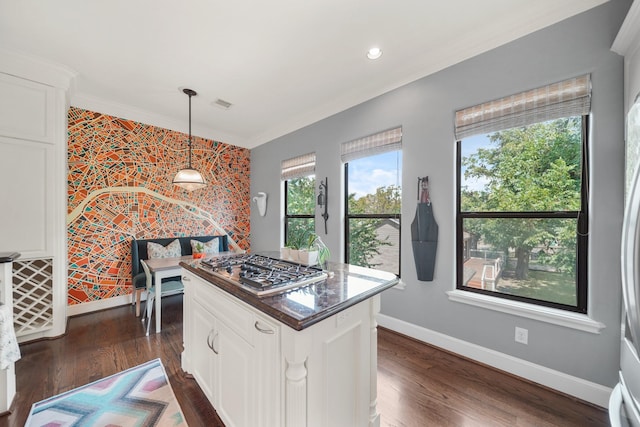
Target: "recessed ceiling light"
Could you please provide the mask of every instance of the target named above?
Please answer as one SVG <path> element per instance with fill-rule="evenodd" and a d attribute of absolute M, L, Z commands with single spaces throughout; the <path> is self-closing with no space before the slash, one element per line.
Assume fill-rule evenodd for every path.
<path fill-rule="evenodd" d="M 380 58 L 381 54 L 382 56 L 382 51 L 380 48 L 376 47 L 373 47 L 369 49 L 367 53 L 367 58 L 374 60 Z"/>

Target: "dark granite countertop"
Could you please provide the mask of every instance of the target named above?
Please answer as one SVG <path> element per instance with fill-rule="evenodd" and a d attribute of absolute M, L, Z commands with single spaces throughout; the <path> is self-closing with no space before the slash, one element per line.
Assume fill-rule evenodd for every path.
<path fill-rule="evenodd" d="M 266 314 L 296 330 L 302 330 L 335 314 L 361 302 L 397 284 L 398 280 L 397 276 L 391 273 L 345 264 L 329 263 L 328 268 L 329 276 L 326 281 L 306 286 L 280 294 L 259 297 L 244 289 L 241 285 L 230 283 L 208 272 L 205 267 L 200 268 L 200 259 L 187 262 L 180 262 L 182 267 Z"/>
<path fill-rule="evenodd" d="M 20 253 L 14 252 L 0 252 L 0 263 L 5 263 L 12 262 L 17 259 L 20 255 Z"/>

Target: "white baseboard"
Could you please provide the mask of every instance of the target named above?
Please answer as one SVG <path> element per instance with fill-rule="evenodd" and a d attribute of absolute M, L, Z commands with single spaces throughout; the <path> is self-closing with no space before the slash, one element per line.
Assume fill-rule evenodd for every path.
<path fill-rule="evenodd" d="M 380 313 L 377 317 L 378 325 L 426 343 L 477 361 L 495 368 L 572 396 L 601 407 L 607 408 L 609 399 L 612 389 L 608 387 L 576 377 L 502 353 L 445 335 Z"/>
<path fill-rule="evenodd" d="M 131 304 L 131 294 L 109 298 L 80 304 L 70 305 L 67 306 L 67 317 L 78 315 L 111 308 L 128 304 Z M 143 302 L 145 298 L 144 292 L 141 299 Z"/>

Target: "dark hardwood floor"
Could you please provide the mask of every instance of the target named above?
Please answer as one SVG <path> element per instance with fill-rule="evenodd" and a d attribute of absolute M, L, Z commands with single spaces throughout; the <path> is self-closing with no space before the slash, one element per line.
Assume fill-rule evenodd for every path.
<path fill-rule="evenodd" d="M 429 346 L 381 328 L 379 332 L 378 379 L 378 410 L 381 414 L 381 425 L 386 427 L 419 426 L 609 426 L 605 411 Z M 22 359 L 16 363 L 17 393 L 11 414 L 0 418 L 0 427 L 23 426 L 33 403 L 155 358 L 161 358 L 188 424 L 192 427 L 215 427 L 223 425 L 193 379 L 185 377 L 180 368 L 180 354 L 182 350 L 182 295 L 163 298 L 163 331 L 145 338 L 143 327 L 130 305 L 70 318 L 66 336 L 52 340 L 44 340 L 21 345 Z"/>

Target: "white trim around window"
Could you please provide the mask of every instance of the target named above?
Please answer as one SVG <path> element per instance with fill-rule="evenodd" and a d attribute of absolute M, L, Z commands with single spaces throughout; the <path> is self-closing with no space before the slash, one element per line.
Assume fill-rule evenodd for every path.
<path fill-rule="evenodd" d="M 600 334 L 598 333 L 607 326 L 602 323 L 592 319 L 584 314 L 532 304 L 504 299 L 481 294 L 458 290 L 447 291 L 449 300 L 518 316 L 536 320 L 569 328 L 583 331 L 595 334 Z"/>

